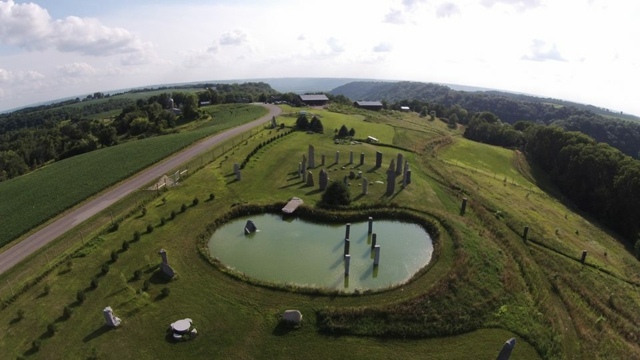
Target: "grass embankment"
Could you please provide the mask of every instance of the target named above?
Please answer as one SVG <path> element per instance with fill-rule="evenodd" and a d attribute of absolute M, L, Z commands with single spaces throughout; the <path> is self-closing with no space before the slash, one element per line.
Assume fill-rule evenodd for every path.
<path fill-rule="evenodd" d="M 0 217 L 3 225 L 0 230 L 0 246 L 5 245 L 22 234 L 68 208 L 141 170 L 204 137 L 247 122 L 266 114 L 266 108 L 244 105 L 222 105 L 209 107 L 206 111 L 213 117 L 197 122 L 196 130 L 185 129 L 180 133 L 134 141 L 84 154 L 57 162 L 26 175 L 0 183 Z"/>
<path fill-rule="evenodd" d="M 64 263 L 33 288 L 25 292 L 0 313 L 0 346 L 8 355 L 44 358 L 63 353 L 69 358 L 123 358 L 135 353 L 136 358 L 392 358 L 495 358 L 504 341 L 513 336 L 519 338 L 512 358 L 587 358 L 608 355 L 617 359 L 640 351 L 630 339 L 637 324 L 640 300 L 629 284 L 613 284 L 599 271 L 571 262 L 565 267 L 565 258 L 532 244 L 526 244 L 508 226 L 525 221 L 518 210 L 535 185 L 494 179 L 492 173 L 511 169 L 514 159 L 500 149 L 479 145 L 470 150 L 481 153 L 487 168 L 459 167 L 467 153 L 455 147 L 464 141 L 439 121 L 428 122 L 413 114 L 359 113 L 355 116 L 310 109 L 321 117 L 327 135 L 296 132 L 262 146 L 242 171 L 242 181 L 235 181 L 232 163 L 240 163 L 260 144 L 280 133 L 271 129 L 238 143 L 229 153 L 189 176 L 180 186 L 147 203 L 145 216 L 140 211 L 121 222 L 118 231 L 104 235 L 79 249 L 69 266 Z M 349 179 L 354 210 L 380 205 L 396 207 L 436 220 L 441 230 L 442 249 L 428 271 L 405 286 L 386 292 L 356 296 L 325 296 L 295 293 L 247 284 L 221 272 L 198 253 L 198 236 L 213 222 L 241 203 L 264 205 L 300 196 L 309 207 L 320 201 L 317 178 L 322 153 L 331 178 L 340 181 L 353 170 L 372 180 L 387 181 L 384 172 L 399 152 L 410 161 L 413 182 L 405 189 L 398 183 L 394 195 L 385 196 L 386 184 L 374 184 L 367 195 L 360 196 L 359 179 Z M 356 130 L 356 137 L 371 135 L 408 151 L 367 144 L 333 144 L 332 131 L 343 124 Z M 185 316 L 193 319 L 200 335 L 193 341 L 175 344 L 165 340 L 165 331 L 170 323 Z M 310 143 L 316 148 L 315 187 L 308 187 L 294 174 Z M 286 309 L 299 309 L 304 315 L 304 326 L 294 332 L 279 325 L 278 316 Z M 166 281 L 158 273 L 159 249 L 167 249 L 170 263 L 179 275 L 176 280 Z M 116 330 L 104 329 L 101 311 L 108 304 L 125 323 Z M 617 294 L 609 304 L 594 293 L 610 285 Z M 632 261 L 607 234 L 598 233 L 615 248 L 623 263 Z M 445 153 L 441 161 L 431 155 L 442 145 L 453 142 L 452 153 Z M 552 198 L 540 196 L 539 213 L 556 207 Z M 458 213 L 462 195 L 471 199 L 464 217 Z M 372 167 L 377 149 L 384 153 L 382 168 Z M 81 305 L 76 300 L 77 290 L 85 290 L 87 297 Z M 75 309 L 69 319 L 62 316 L 65 304 Z M 47 333 L 47 325 L 54 323 L 58 330 L 52 335 Z M 517 201 L 504 202 L 512 188 Z M 293 125 L 294 115 L 277 119 Z M 96 289 L 87 288 L 95 277 L 100 283 Z M 598 310 L 606 320 L 591 321 Z M 365 153 L 365 165 L 359 166 L 359 153 Z M 39 338 L 41 347 L 37 352 L 31 342 Z M 585 345 L 598 330 L 601 338 Z M 143 234 L 138 241 L 131 241 L 136 230 Z M 335 151 L 340 151 L 340 162 L 334 165 Z M 349 152 L 354 151 L 354 163 L 349 165 Z M 101 275 L 104 264 L 109 265 L 109 273 Z M 171 288 L 169 296 L 161 296 L 165 287 Z M 578 299 L 582 294 L 593 295 L 590 300 Z M 579 287 L 582 280 L 595 290 Z M 110 258 L 113 251 L 119 254 L 115 262 Z M 499 207 L 504 217 L 494 215 Z M 130 247 L 121 251 L 124 240 Z M 627 322 L 617 322 L 625 314 Z"/>

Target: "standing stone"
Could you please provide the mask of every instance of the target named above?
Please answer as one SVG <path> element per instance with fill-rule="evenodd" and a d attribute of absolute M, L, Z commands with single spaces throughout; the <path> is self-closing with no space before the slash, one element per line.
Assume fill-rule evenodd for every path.
<path fill-rule="evenodd" d="M 464 215 L 465 213 L 468 199 L 466 197 L 462 199 L 462 203 L 460 213 L 460 215 Z"/>
<path fill-rule="evenodd" d="M 391 168 L 390 167 L 387 171 L 387 187 L 386 194 L 388 195 L 392 195 L 395 191 L 395 184 L 396 178 L 395 171 Z"/>
<path fill-rule="evenodd" d="M 507 340 L 497 357 L 496 360 L 509 360 L 513 350 L 516 344 L 516 339 L 514 338 L 510 338 L 512 339 Z"/>
<path fill-rule="evenodd" d="M 339 164 L 339 155 L 340 155 L 339 151 L 336 151 L 335 158 L 335 164 Z"/>
<path fill-rule="evenodd" d="M 325 169 L 322 169 L 319 174 L 319 189 L 324 191 L 327 188 L 328 184 L 328 174 Z"/>
<path fill-rule="evenodd" d="M 411 175 L 412 173 L 410 169 L 408 171 L 407 169 L 406 176 L 406 185 L 411 184 Z"/>
<path fill-rule="evenodd" d="M 379 151 L 377 151 L 376 154 L 376 168 L 380 168 L 382 165 L 382 156 L 383 154 Z"/>
<path fill-rule="evenodd" d="M 349 179 L 347 175 L 345 175 L 343 179 L 343 183 L 348 186 L 348 181 Z"/>
<path fill-rule="evenodd" d="M 349 164 L 353 164 L 353 157 L 354 159 L 353 151 L 350 151 Z"/>
<path fill-rule="evenodd" d="M 346 254 L 345 257 L 345 276 L 348 276 L 350 272 L 350 262 L 351 258 L 350 254 Z"/>
<path fill-rule="evenodd" d="M 312 172 L 310 171 L 309 170 L 307 174 L 306 185 L 309 186 L 313 187 L 315 184 L 313 178 Z"/>
<path fill-rule="evenodd" d="M 309 145 L 308 152 L 309 164 L 309 168 L 315 168 L 315 151 L 313 146 L 311 145 Z"/>
<path fill-rule="evenodd" d="M 362 185 L 362 193 L 363 195 L 367 195 L 368 193 L 368 180 L 365 178 L 363 178 Z"/>
<path fill-rule="evenodd" d="M 107 306 L 107 307 L 103 309 L 103 313 L 105 320 L 106 325 L 110 327 L 116 327 L 120 325 L 121 321 L 121 319 L 115 316 L 111 307 Z"/>
<path fill-rule="evenodd" d="M 160 249 L 159 253 L 162 258 L 162 263 L 160 264 L 160 268 L 163 274 L 170 278 L 172 278 L 175 276 L 175 272 L 172 268 L 168 263 L 168 259 L 167 254 L 165 249 Z"/>
<path fill-rule="evenodd" d="M 277 117 L 273 116 L 271 121 L 271 125 L 272 129 L 273 129 L 277 128 L 277 123 L 276 118 Z"/>
<path fill-rule="evenodd" d="M 321 166 L 324 166 L 325 164 L 325 154 L 322 154 L 321 157 Z"/>
<path fill-rule="evenodd" d="M 380 245 L 375 245 L 374 250 L 375 254 L 374 261 L 374 266 L 378 266 L 380 261 Z"/>
<path fill-rule="evenodd" d="M 237 181 L 241 181 L 241 172 L 239 169 L 236 173 L 236 179 Z"/>
<path fill-rule="evenodd" d="M 404 177 L 403 175 L 402 182 L 402 186 L 405 187 L 409 184 L 407 182 L 407 178 L 406 173 Z"/>
<path fill-rule="evenodd" d="M 523 234 L 522 238 L 523 236 L 523 240 L 526 244 L 527 240 L 528 232 L 529 230 L 529 226 L 525 226 L 524 229 Z"/>
<path fill-rule="evenodd" d="M 301 177 L 302 173 L 302 164 L 303 163 L 299 162 L 298 167 L 298 177 Z"/>
<path fill-rule="evenodd" d="M 365 154 L 363 153 L 361 153 L 360 156 L 360 163 L 358 164 L 363 165 L 364 165 Z"/>
<path fill-rule="evenodd" d="M 248 220 L 245 225 L 244 230 L 246 236 L 246 234 L 255 233 L 257 230 L 257 228 L 255 224 L 252 220 Z"/>
<path fill-rule="evenodd" d="M 403 159 L 403 155 L 400 153 L 398 153 L 397 157 L 396 170 L 396 174 L 398 174 L 398 175 L 402 173 Z"/>
<path fill-rule="evenodd" d="M 402 176 L 406 176 L 406 174 L 409 169 L 409 164 L 407 160 L 405 160 L 403 172 L 404 175 Z"/>
<path fill-rule="evenodd" d="M 233 170 L 234 174 L 238 174 L 237 173 L 240 169 L 239 170 L 239 165 L 238 163 L 234 163 L 233 168 Z"/>
<path fill-rule="evenodd" d="M 361 179 L 362 177 L 362 171 L 358 171 L 357 175 L 356 176 L 357 179 Z"/>
<path fill-rule="evenodd" d="M 388 169 L 394 171 L 395 174 L 395 161 L 393 158 L 391 161 Z"/>
<path fill-rule="evenodd" d="M 305 155 L 303 155 L 302 158 L 302 171 L 304 174 L 307 170 L 307 159 Z"/>
<path fill-rule="evenodd" d="M 583 249 L 581 258 L 580 262 L 583 264 L 585 263 L 587 255 L 587 251 Z"/>
<path fill-rule="evenodd" d="M 350 179 L 355 179 L 356 177 L 356 175 L 354 171 L 350 171 L 349 176 Z"/>

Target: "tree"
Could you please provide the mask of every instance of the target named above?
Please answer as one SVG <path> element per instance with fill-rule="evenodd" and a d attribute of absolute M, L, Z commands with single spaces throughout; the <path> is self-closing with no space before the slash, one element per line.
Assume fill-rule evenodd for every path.
<path fill-rule="evenodd" d="M 296 128 L 299 130 L 305 130 L 309 129 L 310 124 L 308 118 L 307 120 L 306 114 L 300 114 L 296 121 Z"/>
<path fill-rule="evenodd" d="M 453 114 L 449 117 L 448 122 L 448 127 L 452 129 L 453 129 L 457 128 L 457 124 L 458 118 L 456 114 Z"/>
<path fill-rule="evenodd" d="M 636 242 L 634 247 L 635 251 L 635 255 L 638 260 L 640 260 L 640 240 L 639 238 Z"/>
<path fill-rule="evenodd" d="M 354 137 L 356 133 L 355 129 L 353 128 L 352 127 L 349 131 L 349 135 L 350 137 Z"/>
<path fill-rule="evenodd" d="M 197 95 L 193 93 L 187 93 L 185 96 L 182 111 L 186 119 L 192 120 L 197 118 L 199 115 L 199 109 L 198 111 L 199 104 Z"/>
<path fill-rule="evenodd" d="M 349 136 L 349 132 L 348 128 L 344 125 L 342 125 L 338 132 L 337 136 L 340 137 L 345 137 Z"/>
<path fill-rule="evenodd" d="M 322 196 L 321 203 L 324 206 L 334 206 L 349 205 L 351 201 L 349 189 L 343 182 L 334 182 L 330 183 Z"/>
<path fill-rule="evenodd" d="M 323 126 L 321 121 L 320 120 L 320 119 L 315 116 L 313 116 L 309 126 L 310 130 L 317 133 L 323 133 Z"/>

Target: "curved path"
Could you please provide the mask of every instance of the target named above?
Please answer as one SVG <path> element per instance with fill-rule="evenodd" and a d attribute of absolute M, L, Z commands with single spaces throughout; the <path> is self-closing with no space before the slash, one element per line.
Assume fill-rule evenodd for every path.
<path fill-rule="evenodd" d="M 281 113 L 281 109 L 274 105 L 263 104 L 270 111 L 267 115 L 246 124 L 230 129 L 206 139 L 144 170 L 104 192 L 95 198 L 88 201 L 47 225 L 0 254 L 0 274 L 5 272 L 37 250 L 60 236 L 70 229 L 103 210 L 143 186 L 196 157 L 219 143 L 231 138 L 254 127 L 270 120 L 273 116 L 277 116 Z"/>

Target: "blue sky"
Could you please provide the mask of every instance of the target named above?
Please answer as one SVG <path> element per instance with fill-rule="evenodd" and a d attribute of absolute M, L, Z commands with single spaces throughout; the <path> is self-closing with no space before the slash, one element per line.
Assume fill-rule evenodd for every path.
<path fill-rule="evenodd" d="M 289 0 L 267 1 L 172 1 L 128 0 L 102 1 L 37 0 L 33 2 L 0 0 L 0 110 L 71 96 L 82 96 L 93 92 L 165 83 L 252 78 L 297 77 L 342 77 L 451 83 L 501 89 L 575 101 L 640 115 L 640 104 L 635 95 L 640 73 L 640 2 L 621 0 L 379 0 L 326 0 L 320 3 Z"/>

